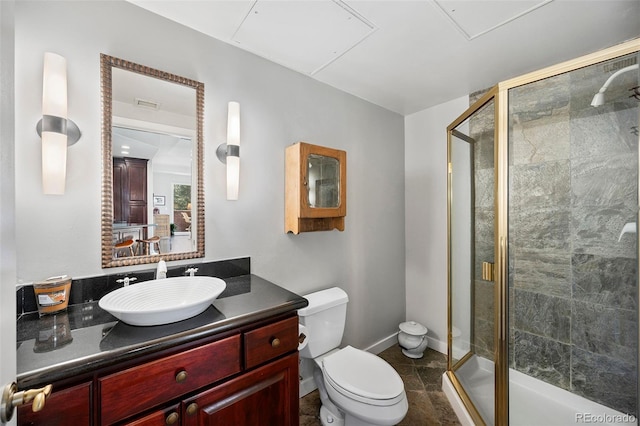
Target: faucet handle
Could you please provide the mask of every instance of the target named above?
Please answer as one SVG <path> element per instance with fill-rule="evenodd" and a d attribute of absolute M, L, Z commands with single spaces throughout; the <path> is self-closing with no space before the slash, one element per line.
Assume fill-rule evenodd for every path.
<path fill-rule="evenodd" d="M 124 277 L 126 278 L 116 280 L 117 283 L 124 283 L 124 286 L 128 286 L 130 282 L 137 280 L 137 277 Z"/>
<path fill-rule="evenodd" d="M 198 268 L 194 267 L 193 267 L 185 270 L 185 275 L 188 274 L 189 274 L 189 276 L 193 277 L 198 270 Z"/>

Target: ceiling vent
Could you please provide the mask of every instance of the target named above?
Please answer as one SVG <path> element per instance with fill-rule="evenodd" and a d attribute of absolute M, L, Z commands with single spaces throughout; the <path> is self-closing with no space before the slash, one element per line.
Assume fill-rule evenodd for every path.
<path fill-rule="evenodd" d="M 159 103 L 154 101 L 142 99 L 140 98 L 135 98 L 135 102 L 134 105 L 141 108 L 149 109 L 154 110 L 158 110 L 159 108 Z"/>
<path fill-rule="evenodd" d="M 491 0 L 478 1 L 458 0 L 435 0 L 435 4 L 443 11 L 446 16 L 452 23 L 468 40 L 472 40 L 482 35 L 494 30 L 543 6 L 554 0 L 521 0 L 517 1 Z"/>
<path fill-rule="evenodd" d="M 341 0 L 295 1 L 263 1 L 256 1 L 232 37 L 233 41 L 243 48 L 277 63 L 310 75 L 317 73 L 354 47 L 378 29 L 377 27 Z"/>

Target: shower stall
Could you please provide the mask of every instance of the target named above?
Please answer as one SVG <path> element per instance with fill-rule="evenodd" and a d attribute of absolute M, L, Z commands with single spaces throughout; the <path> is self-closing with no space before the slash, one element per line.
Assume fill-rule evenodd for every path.
<path fill-rule="evenodd" d="M 633 41 L 504 82 L 471 98 L 471 107 L 448 127 L 448 203 L 449 249 L 448 369 L 443 378 L 443 386 L 465 422 L 480 425 L 544 426 L 582 424 L 638 424 L 638 232 L 639 58 L 640 40 Z"/>

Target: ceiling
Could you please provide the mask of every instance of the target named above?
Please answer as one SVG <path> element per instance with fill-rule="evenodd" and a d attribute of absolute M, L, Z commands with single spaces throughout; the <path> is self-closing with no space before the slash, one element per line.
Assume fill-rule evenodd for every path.
<path fill-rule="evenodd" d="M 640 0 L 411 0 L 287 0 L 204 0 L 190 1 L 154 0 L 128 0 L 134 4 L 220 40 L 307 75 L 312 78 L 403 115 L 410 114 L 493 85 L 500 81 L 602 49 L 640 36 Z"/>

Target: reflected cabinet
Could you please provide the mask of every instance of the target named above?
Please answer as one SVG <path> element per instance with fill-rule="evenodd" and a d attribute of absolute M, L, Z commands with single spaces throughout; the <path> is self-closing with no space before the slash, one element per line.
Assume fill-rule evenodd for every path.
<path fill-rule="evenodd" d="M 302 142 L 298 142 L 286 148 L 285 213 L 285 232 L 291 232 L 297 234 L 301 232 L 337 230 L 343 231 L 346 212 L 346 151 L 334 149 Z"/>

